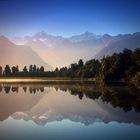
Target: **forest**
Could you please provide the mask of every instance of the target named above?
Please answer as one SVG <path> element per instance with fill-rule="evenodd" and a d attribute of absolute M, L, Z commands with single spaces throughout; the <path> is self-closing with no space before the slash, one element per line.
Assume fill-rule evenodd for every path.
<path fill-rule="evenodd" d="M 0 65 L 0 77 L 59 77 L 78 78 L 93 78 L 97 80 L 95 81 L 101 81 L 105 83 L 113 82 L 126 82 L 140 88 L 140 49 L 138 48 L 133 51 L 126 49 L 122 50 L 124 51 L 120 53 L 114 53 L 113 55 L 104 57 L 100 60 L 94 59 L 87 61 L 84 63 L 82 59 L 81 59 L 76 63 L 71 64 L 69 67 L 55 68 L 55 70 L 53 71 L 45 71 L 44 66 L 38 67 L 35 65 L 30 65 L 29 67 L 25 66 L 21 71 L 18 66 L 14 66 L 10 67 L 9 65 L 6 65 L 3 69 Z"/>

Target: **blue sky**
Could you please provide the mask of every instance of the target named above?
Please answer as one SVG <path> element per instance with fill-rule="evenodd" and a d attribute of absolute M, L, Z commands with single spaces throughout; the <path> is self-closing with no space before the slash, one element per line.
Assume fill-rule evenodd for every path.
<path fill-rule="evenodd" d="M 61 35 L 66 37 L 77 34 L 80 34 L 86 31 L 92 32 L 96 34 L 102 34 L 107 33 L 112 35 L 128 33 L 132 33 L 140 31 L 140 0 L 82 0 L 37 0 L 0 0 L 0 34 L 5 35 L 9 37 L 32 35 L 37 32 L 41 31 L 45 31 L 48 33 L 55 35 Z"/>

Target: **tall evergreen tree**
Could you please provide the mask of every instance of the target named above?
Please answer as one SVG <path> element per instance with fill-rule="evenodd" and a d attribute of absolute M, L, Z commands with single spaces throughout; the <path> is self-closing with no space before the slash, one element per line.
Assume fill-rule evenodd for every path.
<path fill-rule="evenodd" d="M 40 72 L 44 72 L 44 67 L 42 65 L 40 68 Z"/>
<path fill-rule="evenodd" d="M 78 63 L 79 67 L 83 67 L 84 64 L 82 59 L 80 59 Z"/>
<path fill-rule="evenodd" d="M 3 70 L 1 65 L 0 67 L 0 76 L 4 75 L 3 74 Z"/>
<path fill-rule="evenodd" d="M 4 71 L 4 75 L 6 76 L 10 76 L 11 74 L 11 70 L 9 65 L 6 65 Z"/>
<path fill-rule="evenodd" d="M 24 65 L 23 72 L 27 73 L 25 72 L 28 72 L 26 65 L 25 67 Z"/>
<path fill-rule="evenodd" d="M 32 72 L 33 70 L 33 66 L 31 64 L 29 67 L 29 72 Z"/>
<path fill-rule="evenodd" d="M 36 72 L 37 70 L 36 65 L 33 66 L 33 71 Z"/>

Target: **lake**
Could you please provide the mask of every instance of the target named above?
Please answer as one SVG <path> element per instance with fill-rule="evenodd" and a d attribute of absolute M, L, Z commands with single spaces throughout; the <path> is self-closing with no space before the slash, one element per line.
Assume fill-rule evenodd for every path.
<path fill-rule="evenodd" d="M 114 86 L 102 87 L 98 85 L 92 84 L 77 84 L 79 83 L 71 84 L 36 84 L 15 84 L 17 83 L 9 84 L 2 84 L 1 82 L 0 87 L 0 139 L 3 140 L 43 140 L 110 140 L 140 140 L 140 95 L 139 91 L 123 86 Z"/>

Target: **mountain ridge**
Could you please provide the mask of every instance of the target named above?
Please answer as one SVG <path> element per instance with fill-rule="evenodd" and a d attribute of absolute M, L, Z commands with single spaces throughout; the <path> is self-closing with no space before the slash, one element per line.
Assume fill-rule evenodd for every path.
<path fill-rule="evenodd" d="M 88 31 L 79 35 L 75 35 L 70 37 L 65 38 L 61 36 L 54 36 L 49 34 L 45 32 L 39 32 L 32 36 L 27 36 L 22 39 L 21 39 L 24 43 L 26 45 L 31 46 L 31 47 L 44 61 L 49 63 L 50 64 L 55 67 L 69 66 L 72 63 L 76 63 L 79 59 L 83 59 L 85 61 L 89 60 L 94 58 L 99 59 L 106 55 L 111 54 L 115 52 L 115 48 L 112 44 L 116 42 L 121 42 L 121 40 L 131 40 L 128 42 L 136 42 L 132 40 L 140 40 L 140 35 L 139 37 L 140 32 L 138 32 L 131 34 L 119 34 L 114 36 L 107 34 L 101 35 L 97 35 Z M 126 45 L 119 46 L 117 52 L 121 52 L 123 47 L 123 49 L 127 47 Z M 129 43 L 133 46 L 132 47 L 128 47 L 129 48 L 133 50 L 138 46 L 133 45 L 133 43 Z M 110 49 L 109 53 L 106 52 L 108 52 L 108 48 Z M 111 46 L 110 48 L 107 46 Z M 138 38 L 135 37 L 137 36 Z"/>
<path fill-rule="evenodd" d="M 91 59 L 100 59 L 104 56 L 110 55 L 114 53 L 115 52 L 117 53 L 122 52 L 123 49 L 126 48 L 133 50 L 138 47 L 140 46 L 140 32 L 138 32 L 131 34 L 119 34 L 114 36 L 107 34 L 99 35 L 89 32 L 88 31 L 79 35 L 75 35 L 70 37 L 66 37 L 51 35 L 43 31 L 39 32 L 32 36 L 26 36 L 23 38 L 13 40 L 19 44 L 21 43 L 27 46 L 30 46 L 39 56 L 43 61 L 47 63 L 52 65 L 54 68 L 57 67 L 68 66 L 72 63 L 76 63 L 79 59 L 84 59 L 82 60 L 87 61 Z"/>
<path fill-rule="evenodd" d="M 23 45 L 16 45 L 7 38 L 3 36 L 0 36 L 0 65 L 3 66 L 8 65 L 13 66 L 14 64 L 14 66 L 18 65 L 21 70 L 24 66 L 28 66 L 32 64 L 32 65 L 36 64 L 38 66 L 44 66 L 46 70 L 52 69 L 51 66 L 50 66 L 41 59 L 36 52 L 33 51 L 31 47 Z"/>

